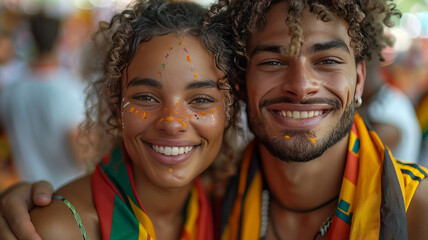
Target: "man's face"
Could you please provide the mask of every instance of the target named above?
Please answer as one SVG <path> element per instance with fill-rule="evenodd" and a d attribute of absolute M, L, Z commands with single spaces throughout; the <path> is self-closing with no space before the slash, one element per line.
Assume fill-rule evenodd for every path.
<path fill-rule="evenodd" d="M 250 125 L 257 138 L 273 156 L 285 161 L 297 161 L 302 162 L 311 160 L 320 156 L 328 149 L 348 134 L 353 121 L 355 100 L 362 95 L 365 73 L 364 63 L 356 64 L 353 50 L 350 46 L 350 38 L 348 34 L 348 24 L 342 19 L 338 18 L 325 23 L 305 9 L 302 16 L 303 44 L 297 57 L 285 55 L 283 49 L 290 44 L 290 38 L 285 21 L 288 7 L 286 3 L 279 3 L 272 6 L 267 15 L 266 27 L 261 31 L 254 33 L 250 39 L 247 50 L 249 57 L 246 77 L 248 110 Z"/>

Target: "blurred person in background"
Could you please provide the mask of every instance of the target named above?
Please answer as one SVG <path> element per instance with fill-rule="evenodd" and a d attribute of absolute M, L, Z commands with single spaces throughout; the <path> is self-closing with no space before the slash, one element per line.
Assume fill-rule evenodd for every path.
<path fill-rule="evenodd" d="M 409 98 L 399 89 L 393 86 L 386 81 L 383 75 L 380 62 L 375 60 L 366 63 L 366 81 L 364 86 L 364 90 L 362 98 L 364 104 L 360 107 L 359 111 L 370 124 L 374 130 L 385 144 L 389 147 L 396 158 L 410 162 L 417 163 L 421 144 L 421 132 L 415 111 L 414 106 Z"/>
<path fill-rule="evenodd" d="M 61 66 L 56 50 L 57 41 L 60 31 L 61 23 L 60 19 L 48 17 L 41 12 L 29 18 L 30 27 L 36 49 L 36 53 L 33 59 L 29 61 L 28 67 L 19 75 L 20 79 L 3 90 L 0 95 L 0 124 L 4 127 L 9 139 L 16 167 L 21 180 L 28 181 L 48 180 L 52 182 L 55 188 L 84 173 L 84 165 L 77 160 L 80 155 L 75 141 L 78 123 L 84 119 L 84 97 L 83 86 L 79 78 L 70 71 Z"/>
<path fill-rule="evenodd" d="M 419 162 L 421 165 L 428 166 L 428 89 L 423 96 L 421 98 L 418 103 L 416 110 L 416 112 L 422 132 L 422 142 L 421 149 L 419 157 Z"/>

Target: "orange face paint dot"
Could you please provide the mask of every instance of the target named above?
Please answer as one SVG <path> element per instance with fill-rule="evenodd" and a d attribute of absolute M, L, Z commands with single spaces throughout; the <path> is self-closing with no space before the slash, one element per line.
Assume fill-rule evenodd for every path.
<path fill-rule="evenodd" d="M 212 114 L 214 114 L 215 111 L 213 110 L 208 111 Z"/>
<path fill-rule="evenodd" d="M 164 120 L 164 118 L 162 118 L 158 121 L 161 122 L 165 121 Z"/>
<path fill-rule="evenodd" d="M 168 118 L 167 116 L 165 120 L 168 121 L 172 121 L 173 119 L 173 117 L 172 116 L 168 116 Z"/>
<path fill-rule="evenodd" d="M 130 112 L 133 112 L 134 111 L 134 107 L 131 107 L 130 110 Z"/>
<path fill-rule="evenodd" d="M 135 113 L 136 114 L 140 111 L 138 110 L 136 110 Z"/>
<path fill-rule="evenodd" d="M 191 62 L 191 59 L 189 55 L 187 55 L 187 61 L 190 62 Z"/>
<path fill-rule="evenodd" d="M 182 123 L 182 120 L 181 119 L 177 119 L 178 122 L 181 123 Z"/>
<path fill-rule="evenodd" d="M 141 114 L 141 118 L 143 118 L 143 120 L 146 116 L 146 112 L 144 112 Z"/>
<path fill-rule="evenodd" d="M 194 73 L 194 78 L 198 78 L 198 74 L 196 73 Z"/>
<path fill-rule="evenodd" d="M 186 122 L 182 122 L 183 127 L 187 127 L 187 123 Z"/>
<path fill-rule="evenodd" d="M 204 116 L 208 113 L 207 112 L 203 111 L 202 111 L 198 113 L 201 115 Z"/>
<path fill-rule="evenodd" d="M 286 139 L 290 139 L 291 137 L 287 135 L 283 137 Z"/>
<path fill-rule="evenodd" d="M 314 143 L 314 144 L 318 141 L 314 138 L 310 138 L 310 141 Z"/>
<path fill-rule="evenodd" d="M 174 170 L 171 168 L 169 168 L 169 172 L 172 173 Z"/>

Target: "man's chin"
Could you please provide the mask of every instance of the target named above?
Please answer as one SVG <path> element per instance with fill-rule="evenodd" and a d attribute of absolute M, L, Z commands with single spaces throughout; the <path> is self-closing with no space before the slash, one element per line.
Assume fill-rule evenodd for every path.
<path fill-rule="evenodd" d="M 323 154 L 326 149 L 323 148 L 309 140 L 310 139 L 294 137 L 294 139 L 279 139 L 281 138 L 267 139 L 266 136 L 262 138 L 261 137 L 260 141 L 264 147 L 268 150 L 271 155 L 283 161 L 288 162 L 306 162 L 310 161 L 319 157 Z"/>

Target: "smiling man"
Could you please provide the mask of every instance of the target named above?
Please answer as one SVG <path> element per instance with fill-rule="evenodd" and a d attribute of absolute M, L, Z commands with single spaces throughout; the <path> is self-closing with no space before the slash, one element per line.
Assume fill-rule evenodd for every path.
<path fill-rule="evenodd" d="M 235 43 L 235 58 L 239 87 L 245 93 L 250 126 L 256 139 L 248 148 L 238 175 L 232 180 L 223 204 L 222 221 L 220 231 L 222 239 L 422 239 L 428 234 L 426 229 L 428 210 L 427 179 L 427 170 L 417 165 L 409 164 L 394 159 L 387 148 L 356 113 L 356 109 L 362 104 L 361 98 L 365 79 L 365 60 L 372 58 L 382 58 L 380 52 L 385 44 L 383 36 L 383 23 L 390 25 L 391 17 L 401 15 L 390 1 L 263 1 L 235 0 L 222 10 L 230 21 Z"/>
<path fill-rule="evenodd" d="M 353 0 L 311 1 L 223 0 L 212 9 L 214 16 L 229 19 L 231 32 L 235 41 L 235 59 L 239 88 L 245 97 L 250 125 L 256 139 L 248 148 L 237 176 L 231 179 L 228 191 L 224 199 L 220 219 L 219 238 L 226 239 L 425 239 L 428 234 L 428 184 L 426 178 L 428 169 L 396 160 L 355 111 L 360 106 L 365 76 L 365 60 L 372 58 L 381 58 L 380 52 L 385 44 L 383 36 L 383 22 L 390 26 L 391 16 L 401 15 L 390 1 L 365 1 Z M 28 185 L 7 199 L 18 199 L 20 193 L 29 198 L 30 192 Z M 2 213 L 13 204 L 3 204 Z M 26 218 L 21 207 L 19 216 Z M 40 184 L 37 193 L 42 192 Z M 26 226 L 30 223 L 23 221 Z"/>

